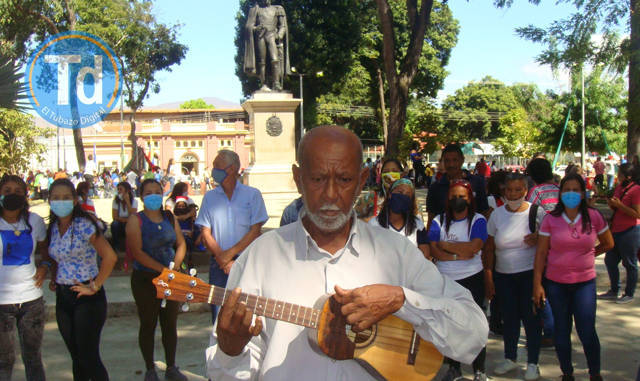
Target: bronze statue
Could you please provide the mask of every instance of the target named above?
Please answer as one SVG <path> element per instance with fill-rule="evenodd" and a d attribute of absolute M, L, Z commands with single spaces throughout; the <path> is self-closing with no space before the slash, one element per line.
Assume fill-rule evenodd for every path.
<path fill-rule="evenodd" d="M 270 0 L 260 0 L 250 9 L 245 27 L 245 39 L 244 70 L 246 74 L 258 76 L 263 90 L 271 90 L 282 91 L 284 75 L 290 74 L 288 46 L 288 30 L 285 11 L 281 5 L 272 5 Z M 270 64 L 270 81 L 267 83 L 267 59 Z"/>

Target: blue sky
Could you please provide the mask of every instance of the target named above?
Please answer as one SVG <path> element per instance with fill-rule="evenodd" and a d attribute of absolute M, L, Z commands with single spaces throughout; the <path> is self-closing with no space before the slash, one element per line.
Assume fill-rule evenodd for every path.
<path fill-rule="evenodd" d="M 569 14 L 573 9 L 566 5 L 555 5 L 555 1 L 543 0 L 541 6 L 534 6 L 523 0 L 517 0 L 512 8 L 496 10 L 491 1 L 476 1 L 452 0 L 449 5 L 460 24 L 459 41 L 453 52 L 447 69 L 450 73 L 445 82 L 445 87 L 438 96 L 442 99 L 471 80 L 480 80 L 487 74 L 508 84 L 516 82 L 535 82 L 543 89 L 566 89 L 566 80 L 562 74 L 555 80 L 550 69 L 534 62 L 542 47 L 515 36 L 514 28 L 528 24 L 547 25 L 552 21 Z M 235 74 L 234 56 L 235 16 L 238 10 L 238 0 L 192 0 L 185 2 L 170 0 L 156 0 L 154 11 L 160 21 L 170 24 L 182 23 L 179 40 L 190 48 L 184 61 L 171 72 L 164 72 L 157 74 L 162 90 L 157 94 L 152 94 L 145 102 L 146 106 L 204 97 L 216 97 L 236 102 L 242 97 L 241 86 Z"/>

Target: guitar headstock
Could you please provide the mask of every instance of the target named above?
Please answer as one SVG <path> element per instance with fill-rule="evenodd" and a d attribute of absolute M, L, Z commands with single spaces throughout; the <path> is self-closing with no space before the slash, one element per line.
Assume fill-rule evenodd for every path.
<path fill-rule="evenodd" d="M 164 268 L 162 272 L 158 277 L 154 278 L 152 282 L 156 288 L 156 297 L 159 299 L 164 299 L 181 302 L 197 303 L 204 302 L 208 302 L 211 290 L 211 286 L 195 276 L 190 276 L 175 270 Z"/>

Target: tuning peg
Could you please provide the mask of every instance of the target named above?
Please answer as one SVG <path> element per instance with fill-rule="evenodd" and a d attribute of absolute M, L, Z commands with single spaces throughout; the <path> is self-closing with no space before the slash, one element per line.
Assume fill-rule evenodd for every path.
<path fill-rule="evenodd" d="M 195 268 L 191 268 L 189 271 L 190 276 L 195 277 L 197 273 L 197 269 Z"/>
<path fill-rule="evenodd" d="M 172 260 L 169 264 L 169 269 L 172 270 L 174 269 L 175 265 L 175 264 Z"/>
<path fill-rule="evenodd" d="M 183 305 L 182 303 L 181 309 L 184 313 L 185 312 L 189 311 L 189 305 L 186 301 Z"/>

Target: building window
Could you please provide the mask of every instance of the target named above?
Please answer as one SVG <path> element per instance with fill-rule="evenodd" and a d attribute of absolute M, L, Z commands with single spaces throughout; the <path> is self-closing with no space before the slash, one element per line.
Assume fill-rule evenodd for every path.
<path fill-rule="evenodd" d="M 186 141 L 182 141 L 182 146 L 185 148 L 189 147 L 188 146 L 188 142 Z"/>
<path fill-rule="evenodd" d="M 181 148 L 181 142 L 180 141 L 176 141 L 175 144 L 175 146 L 179 148 L 180 146 Z"/>
<path fill-rule="evenodd" d="M 191 141 L 191 147 L 196 147 L 196 142 L 195 141 Z"/>
<path fill-rule="evenodd" d="M 157 141 L 154 142 L 154 147 L 157 148 L 159 147 L 159 142 Z"/>
<path fill-rule="evenodd" d="M 198 145 L 199 147 L 203 147 L 203 142 L 201 139 L 198 143 Z"/>
<path fill-rule="evenodd" d="M 224 149 L 232 149 L 232 140 L 230 139 L 226 139 L 224 140 L 220 140 L 219 142 L 219 146 Z"/>

